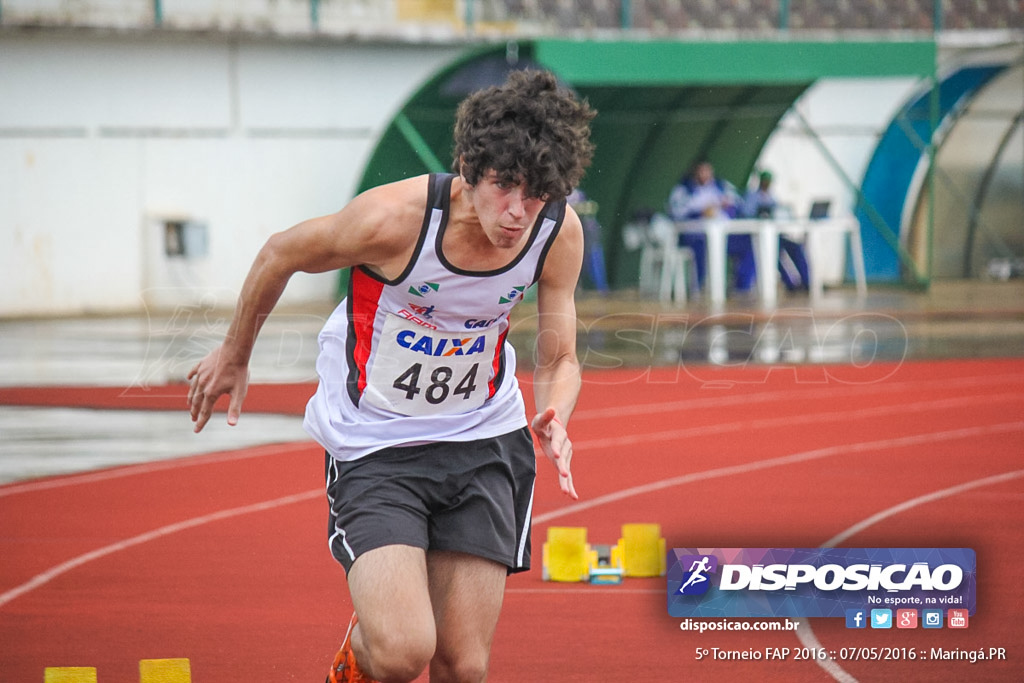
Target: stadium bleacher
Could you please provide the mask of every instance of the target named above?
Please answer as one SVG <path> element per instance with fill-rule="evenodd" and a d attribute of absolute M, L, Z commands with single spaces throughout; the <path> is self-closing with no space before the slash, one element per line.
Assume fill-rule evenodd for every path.
<path fill-rule="evenodd" d="M 0 23 L 2 27 L 34 26 L 129 27 L 161 26 L 190 30 L 295 31 L 305 22 L 306 29 L 323 33 L 359 31 L 359 26 L 377 34 L 404 19 L 422 15 L 409 9 L 428 7 L 433 19 L 457 32 L 469 28 L 470 22 L 500 26 L 510 33 L 524 31 L 558 34 L 625 29 L 661 35 L 707 31 L 769 32 L 783 28 L 794 31 L 900 31 L 1024 29 L 1024 14 L 1020 0 L 943 0 L 937 27 L 935 0 L 908 0 L 896 3 L 885 0 L 790 0 L 786 15 L 779 14 L 784 6 L 779 0 L 563 0 L 473 0 L 472 6 L 453 2 L 416 3 L 411 0 L 368 4 L 366 0 L 333 0 L 328 4 L 309 0 L 309 8 L 296 1 L 283 8 L 274 0 L 253 0 L 204 11 L 193 5 L 181 8 L 168 4 L 155 13 L 152 3 L 141 0 L 81 0 L 71 11 L 61 3 L 39 3 L 26 0 L 4 0 Z"/>

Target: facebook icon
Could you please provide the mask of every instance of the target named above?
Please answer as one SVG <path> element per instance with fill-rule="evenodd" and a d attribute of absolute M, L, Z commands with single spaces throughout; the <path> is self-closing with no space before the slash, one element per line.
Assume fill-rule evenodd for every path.
<path fill-rule="evenodd" d="M 862 609 L 846 609 L 846 628 L 866 628 L 867 617 L 866 616 L 866 610 Z"/>

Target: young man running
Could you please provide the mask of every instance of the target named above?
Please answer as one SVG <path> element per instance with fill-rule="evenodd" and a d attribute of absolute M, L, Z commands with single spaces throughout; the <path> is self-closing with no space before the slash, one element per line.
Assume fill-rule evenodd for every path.
<path fill-rule="evenodd" d="M 268 239 L 245 281 L 226 340 L 190 371 L 189 407 L 197 433 L 206 425 L 218 396 L 229 394 L 228 424 L 236 424 L 247 387 L 249 357 L 259 330 L 292 274 L 352 267 L 350 292 L 320 332 L 319 387 L 307 406 L 305 428 L 325 448 L 331 553 L 344 566 L 356 615 L 329 675 L 328 681 L 409 681 L 429 666 L 431 681 L 482 681 L 486 676 L 491 645 L 502 602 L 506 575 L 530 569 L 529 537 L 535 462 L 523 399 L 515 377 L 515 353 L 507 341 L 509 313 L 528 287 L 537 283 L 538 323 L 534 392 L 537 411 L 530 424 L 545 454 L 556 465 L 561 491 L 576 499 L 571 471 L 572 445 L 565 430 L 580 388 L 573 295 L 582 262 L 583 238 L 580 220 L 565 201 L 592 159 L 589 124 L 595 113 L 543 71 L 515 71 L 504 85 L 474 93 L 459 106 L 455 125 L 454 173 L 420 176 L 367 190 L 336 214 L 306 221 Z"/>

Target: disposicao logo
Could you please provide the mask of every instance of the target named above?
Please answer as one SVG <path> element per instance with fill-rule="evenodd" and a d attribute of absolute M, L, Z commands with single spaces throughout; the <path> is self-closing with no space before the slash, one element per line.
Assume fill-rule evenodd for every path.
<path fill-rule="evenodd" d="M 874 621 L 874 614 L 897 609 L 956 608 L 973 615 L 976 595 L 975 554 L 972 549 L 882 548 L 718 548 L 712 549 L 676 548 L 669 552 L 667 578 L 669 615 L 680 617 L 735 617 L 850 616 L 855 610 L 872 617 L 869 626 L 876 628 L 892 628 L 891 615 L 887 627 Z"/>
<path fill-rule="evenodd" d="M 713 555 L 692 555 L 679 558 L 680 563 L 684 566 L 689 565 L 689 570 L 684 574 L 682 583 L 678 590 L 679 594 L 686 595 L 700 595 L 706 593 L 711 584 L 709 576 L 717 570 L 718 559 Z"/>

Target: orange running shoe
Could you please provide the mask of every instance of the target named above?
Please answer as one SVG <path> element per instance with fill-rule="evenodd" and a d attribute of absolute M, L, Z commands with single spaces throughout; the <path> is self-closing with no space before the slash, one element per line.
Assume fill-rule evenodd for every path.
<path fill-rule="evenodd" d="M 353 613 L 344 641 L 335 659 L 325 683 L 378 683 L 365 675 L 359 670 L 351 645 L 351 639 L 354 628 L 358 620 L 357 615 Z"/>

